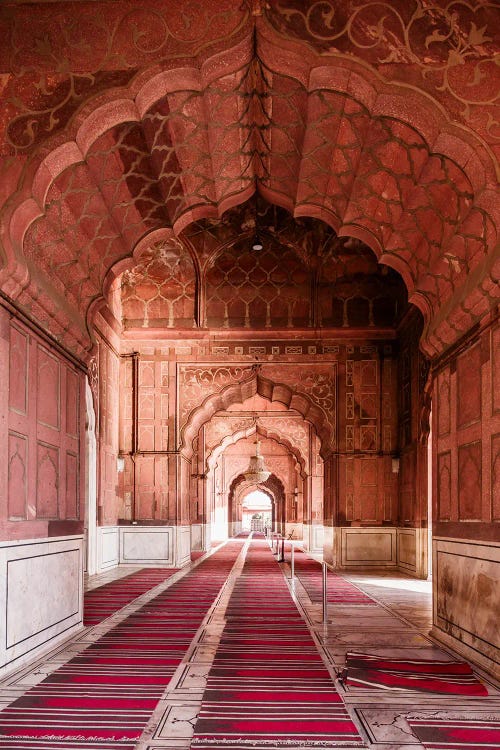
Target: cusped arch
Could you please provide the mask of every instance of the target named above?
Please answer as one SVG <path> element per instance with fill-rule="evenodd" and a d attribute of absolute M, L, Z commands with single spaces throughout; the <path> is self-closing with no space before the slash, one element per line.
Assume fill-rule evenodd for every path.
<path fill-rule="evenodd" d="M 300 468 L 300 475 L 304 479 L 306 475 L 305 471 L 306 465 L 306 461 L 300 449 L 292 444 L 285 436 L 280 435 L 278 431 L 268 430 L 265 426 L 259 425 L 253 425 L 245 429 L 237 430 L 233 433 L 224 437 L 218 444 L 208 451 L 206 458 L 206 468 L 207 472 L 214 467 L 215 463 L 227 447 L 236 443 L 255 434 L 272 440 L 286 448 L 289 453 L 293 455 Z"/>
<path fill-rule="evenodd" d="M 300 44 L 287 45 L 286 54 L 281 51 L 282 40 L 263 21 L 256 19 L 260 59 L 253 58 L 252 34 L 233 48 L 206 60 L 201 67 L 189 66 L 163 71 L 153 68 L 125 87 L 94 98 L 75 116 L 65 132 L 43 146 L 26 167 L 17 194 L 10 197 L 3 210 L 5 267 L 0 272 L 0 286 L 10 297 L 19 297 L 24 290 L 36 297 L 35 281 L 29 277 L 27 258 L 53 280 L 54 290 L 64 297 L 64 285 L 71 288 L 79 314 L 85 319 L 88 309 L 103 292 L 106 276 L 112 267 L 127 260 L 147 232 L 167 228 L 177 234 L 198 218 L 217 218 L 230 207 L 246 201 L 257 187 L 266 200 L 285 207 L 295 216 L 312 216 L 328 222 L 340 235 L 357 236 L 373 249 L 380 261 L 400 272 L 408 288 L 410 300 L 422 310 L 428 326 L 448 300 L 457 298 L 455 307 L 475 293 L 465 286 L 471 271 L 485 266 L 496 247 L 499 210 L 496 198 L 498 167 L 486 145 L 472 133 L 450 122 L 443 109 L 426 94 L 413 90 L 412 110 L 407 107 L 407 89 L 403 84 L 387 83 L 356 58 L 349 59 L 349 70 L 306 53 Z M 260 124 L 248 120 L 248 109 L 237 104 L 259 94 L 259 87 L 249 90 L 252 64 L 267 66 L 259 84 L 265 97 L 295 92 L 304 105 L 305 119 L 294 136 L 286 121 L 269 120 L 269 146 L 264 174 L 257 176 L 252 152 L 241 151 L 241 136 Z M 46 231 L 54 223 L 49 208 L 61 219 L 53 243 L 66 253 L 59 276 L 53 263 L 57 253 L 42 258 L 35 229 L 38 224 Z M 91 217 L 84 213 L 90 199 L 106 229 L 106 241 L 98 245 Z M 99 257 L 88 277 L 80 279 L 79 254 Z M 348 185 L 334 168 L 350 151 Z M 358 134 L 352 143 L 340 140 L 344 122 Z M 322 133 L 332 133 L 332 141 L 318 142 L 317 117 L 322 115 Z M 136 146 L 141 154 L 139 173 L 130 164 L 130 154 Z M 47 325 L 59 326 L 55 310 L 46 309 Z M 232 113 L 227 124 L 214 115 L 225 106 Z M 137 177 L 142 186 L 132 195 L 130 174 Z M 232 87 L 219 87 L 221 77 L 232 79 Z M 69 236 L 67 216 L 72 216 L 75 231 Z M 492 302 L 485 292 L 481 309 Z M 189 125 L 180 126 L 189 109 Z M 146 137 L 147 128 L 153 128 L 154 138 Z M 102 163 L 112 172 L 100 173 Z"/>
<path fill-rule="evenodd" d="M 231 516 L 234 508 L 234 503 L 241 498 L 241 493 L 247 489 L 252 491 L 256 488 L 261 491 L 266 493 L 270 497 L 274 516 L 276 507 L 279 502 L 284 502 L 285 496 L 285 489 L 283 483 L 275 474 L 271 474 L 269 478 L 264 482 L 256 484 L 248 482 L 242 473 L 235 477 L 231 483 L 228 494 L 228 511 Z"/>
<path fill-rule="evenodd" d="M 296 411 L 313 426 L 321 444 L 320 453 L 323 458 L 327 457 L 333 449 L 335 444 L 335 435 L 329 417 L 320 405 L 314 402 L 312 398 L 307 394 L 294 391 L 289 385 L 273 381 L 259 374 L 257 368 L 252 368 L 251 374 L 240 382 L 227 385 L 218 392 L 207 396 L 203 402 L 191 412 L 180 434 L 181 441 L 180 448 L 181 453 L 190 459 L 193 453 L 193 443 L 202 425 L 210 420 L 216 412 L 226 410 L 230 405 L 242 403 L 249 398 L 257 394 L 271 402 L 276 401 Z"/>

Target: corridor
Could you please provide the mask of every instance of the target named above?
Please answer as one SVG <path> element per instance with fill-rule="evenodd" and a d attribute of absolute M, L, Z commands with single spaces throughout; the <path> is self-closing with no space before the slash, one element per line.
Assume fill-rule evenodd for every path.
<path fill-rule="evenodd" d="M 500 741 L 500 691 L 484 673 L 444 680 L 431 676 L 434 691 L 428 692 L 417 674 L 418 690 L 407 685 L 408 675 L 398 676 L 399 690 L 383 683 L 398 672 L 385 662 L 379 684 L 365 684 L 354 667 L 352 683 L 335 679 L 344 666 L 347 652 L 368 653 L 377 660 L 398 659 L 407 665 L 419 660 L 433 660 L 433 666 L 458 661 L 453 654 L 437 646 L 427 635 L 430 624 L 430 595 L 424 582 L 402 576 L 330 575 L 328 586 L 328 623 L 323 625 L 320 565 L 300 550 L 295 551 L 295 578 L 290 582 L 290 547 L 285 551 L 286 563 L 278 564 L 264 535 L 255 534 L 230 540 L 182 570 L 119 570 L 91 581 L 85 604 L 87 629 L 82 634 L 37 663 L 6 678 L 1 685 L 0 748 L 21 750 L 86 750 L 90 748 L 147 750 L 203 748 L 364 747 L 391 749 L 499 747 Z M 444 689 L 456 694 L 433 692 Z"/>

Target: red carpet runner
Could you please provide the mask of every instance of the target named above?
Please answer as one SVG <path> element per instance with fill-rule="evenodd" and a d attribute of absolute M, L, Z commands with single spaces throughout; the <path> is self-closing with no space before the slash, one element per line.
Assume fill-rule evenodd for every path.
<path fill-rule="evenodd" d="M 153 568 L 140 570 L 118 580 L 112 581 L 98 588 L 85 592 L 84 597 L 84 625 L 91 626 L 98 624 L 144 593 L 170 577 L 175 573 L 178 569 L 162 569 Z"/>
<path fill-rule="evenodd" d="M 309 557 L 300 550 L 296 550 L 294 566 L 296 575 L 312 602 L 322 601 L 322 567 L 320 563 Z M 374 600 L 351 583 L 335 573 L 328 571 L 327 598 L 328 602 L 350 605 L 362 604 L 367 605 L 377 605 Z"/>
<path fill-rule="evenodd" d="M 390 690 L 408 690 L 468 696 L 487 696 L 488 692 L 485 686 L 475 677 L 471 668 L 467 663 L 435 660 L 401 660 L 354 652 L 348 652 L 346 656 L 346 673 L 345 684 L 351 687 L 374 688 L 382 688 Z"/>
<path fill-rule="evenodd" d="M 129 750 L 134 747 L 160 698 L 191 642 L 204 617 L 219 593 L 242 547 L 242 542 L 231 542 L 107 633 L 6 708 L 0 714 L 0 748 L 11 750 L 96 750 Z"/>
<path fill-rule="evenodd" d="M 435 719 L 430 717 L 426 719 L 407 719 L 412 731 L 427 750 L 481 750 L 485 748 L 500 749 L 500 721 L 490 720 L 471 720 Z"/>
<path fill-rule="evenodd" d="M 209 674 L 201 709 L 191 744 L 191 748 L 226 748 L 313 747 L 364 746 L 323 662 L 307 627 L 291 597 L 281 571 L 265 541 L 252 541 L 242 573 L 237 579 L 226 613 L 227 622 Z"/>

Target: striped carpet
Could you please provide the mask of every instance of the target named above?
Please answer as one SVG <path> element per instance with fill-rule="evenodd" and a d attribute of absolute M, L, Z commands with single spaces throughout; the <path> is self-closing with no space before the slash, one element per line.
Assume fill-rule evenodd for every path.
<path fill-rule="evenodd" d="M 413 690 L 426 692 L 467 696 L 487 696 L 488 692 L 485 686 L 475 677 L 469 664 L 462 662 L 414 659 L 403 660 L 356 652 L 347 652 L 346 657 L 346 664 L 344 682 L 347 687 L 378 688 L 389 690 Z"/>
<path fill-rule="evenodd" d="M 84 625 L 91 626 L 98 624 L 147 591 L 171 577 L 178 569 L 152 568 L 150 569 L 143 569 L 117 580 L 112 581 L 92 590 L 85 592 L 84 597 Z"/>
<path fill-rule="evenodd" d="M 296 549 L 294 559 L 295 574 L 306 591 L 312 602 L 322 601 L 323 592 L 322 573 L 322 565 L 302 551 Z M 327 602 L 351 605 L 378 605 L 374 600 L 351 583 L 339 575 L 329 570 L 327 580 Z"/>
<path fill-rule="evenodd" d="M 195 749 L 223 748 L 318 747 L 364 747 L 363 743 L 338 693 L 305 623 L 291 597 L 285 579 L 266 541 L 251 541 L 242 573 L 237 579 L 226 612 L 226 623 L 209 675 L 191 745 Z"/>
<path fill-rule="evenodd" d="M 101 638 L 0 712 L 0 748 L 22 750 L 92 750 L 98 747 L 105 750 L 130 749 L 134 747 L 160 698 L 208 611 L 219 593 L 242 547 L 242 541 L 232 541 L 105 634 Z"/>
<path fill-rule="evenodd" d="M 411 718 L 407 719 L 412 731 L 427 750 L 481 750 L 485 748 L 492 748 L 496 750 L 500 747 L 500 721 L 493 718 L 489 719 L 454 719 L 450 718 L 440 719 L 429 716 L 428 718 L 416 719 Z"/>

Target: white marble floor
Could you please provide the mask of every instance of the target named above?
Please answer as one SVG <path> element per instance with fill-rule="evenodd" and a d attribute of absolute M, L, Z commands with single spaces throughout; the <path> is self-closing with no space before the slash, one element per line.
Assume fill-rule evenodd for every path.
<path fill-rule="evenodd" d="M 291 590 L 332 676 L 344 665 L 346 651 L 356 649 L 380 655 L 407 658 L 457 658 L 454 654 L 427 636 L 431 625 L 431 597 L 430 582 L 419 581 L 401 574 L 356 572 L 345 577 L 376 600 L 377 605 L 329 605 L 328 622 L 323 624 L 321 604 L 312 603 L 298 580 L 290 581 Z M 478 676 L 488 687 L 489 697 L 466 698 L 408 691 L 403 692 L 380 689 L 346 689 L 336 680 L 336 685 L 368 747 L 383 750 L 417 750 L 422 747 L 410 730 L 406 718 L 425 716 L 463 718 L 500 717 L 500 689 L 489 676 L 477 670 Z M 242 551 L 220 595 L 208 613 L 156 709 L 137 746 L 137 750 L 186 750 L 189 746 L 208 674 L 224 624 L 224 614 L 235 580 L 242 567 L 248 541 L 243 546 Z M 87 629 L 42 660 L 11 675 L 0 683 L 0 707 L 5 706 L 131 613 L 169 586 L 201 561 L 197 561 L 146 593 L 97 626 Z M 132 572 L 130 568 L 118 568 L 89 581 L 86 587 L 91 588 Z M 281 566 L 287 579 L 291 573 L 287 562 Z"/>

